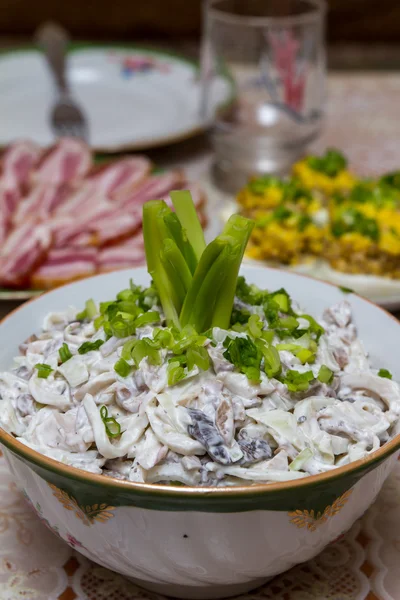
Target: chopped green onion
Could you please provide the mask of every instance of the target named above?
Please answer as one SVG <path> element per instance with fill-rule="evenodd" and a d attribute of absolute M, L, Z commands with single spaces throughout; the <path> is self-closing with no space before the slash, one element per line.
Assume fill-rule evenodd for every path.
<path fill-rule="evenodd" d="M 353 292 L 355 291 L 350 288 L 343 286 L 339 286 L 339 288 L 344 294 L 348 294 L 355 293 Z"/>
<path fill-rule="evenodd" d="M 139 315 L 142 312 L 133 300 L 120 300 L 117 304 L 118 311 L 135 317 Z"/>
<path fill-rule="evenodd" d="M 195 345 L 188 348 L 186 356 L 187 358 L 187 366 L 189 371 L 191 371 L 195 365 L 200 369 L 205 371 L 209 368 L 210 364 L 210 359 L 207 351 L 204 346 L 199 346 Z"/>
<path fill-rule="evenodd" d="M 98 313 L 98 309 L 93 299 L 90 299 L 86 302 L 85 307 L 87 317 L 91 320 L 93 320 Z"/>
<path fill-rule="evenodd" d="M 122 377 L 126 377 L 130 374 L 132 370 L 132 366 L 127 363 L 125 359 L 121 357 L 114 365 L 114 370 Z"/>
<path fill-rule="evenodd" d="M 272 330 L 263 330 L 261 336 L 262 339 L 268 343 L 271 344 L 274 338 L 275 334 L 276 333 Z"/>
<path fill-rule="evenodd" d="M 78 353 L 81 354 L 85 354 L 89 352 L 89 351 L 98 350 L 100 347 L 104 342 L 104 340 L 99 339 L 93 342 L 84 342 L 78 349 Z"/>
<path fill-rule="evenodd" d="M 87 318 L 87 314 L 86 310 L 84 310 L 76 314 L 76 318 L 78 321 L 82 321 L 86 319 Z"/>
<path fill-rule="evenodd" d="M 302 348 L 302 349 L 295 353 L 296 357 L 300 360 L 302 364 L 309 363 L 313 363 L 315 360 L 315 353 L 305 348 Z"/>
<path fill-rule="evenodd" d="M 279 319 L 279 326 L 283 328 L 284 329 L 288 329 L 290 330 L 297 329 L 299 325 L 299 323 L 296 318 L 292 316 L 290 316 Z"/>
<path fill-rule="evenodd" d="M 107 313 L 108 307 L 116 303 L 112 301 L 107 301 L 109 302 L 100 302 L 100 314 L 103 315 Z"/>
<path fill-rule="evenodd" d="M 169 363 L 167 368 L 168 384 L 170 387 L 176 384 L 180 381 L 185 378 L 185 372 L 183 368 L 178 360 L 174 360 Z"/>
<path fill-rule="evenodd" d="M 129 340 L 123 345 L 121 353 L 121 357 L 125 360 L 131 360 L 132 358 L 132 353 L 134 346 L 137 344 L 138 340 L 136 339 L 132 339 L 134 340 Z"/>
<path fill-rule="evenodd" d="M 123 338 L 127 337 L 133 333 L 132 324 L 129 324 L 127 320 L 125 320 L 120 316 L 113 319 L 110 323 L 111 330 L 113 335 L 118 338 Z"/>
<path fill-rule="evenodd" d="M 171 349 L 175 343 L 174 337 L 170 329 L 159 329 L 153 333 L 153 340 L 163 348 Z"/>
<path fill-rule="evenodd" d="M 149 363 L 153 365 L 161 365 L 161 356 L 159 350 L 158 344 L 149 338 L 143 338 L 137 342 L 133 349 L 132 353 L 132 357 L 134 361 L 137 368 L 139 367 L 141 361 L 145 358 L 147 358 Z"/>
<path fill-rule="evenodd" d="M 266 374 L 270 379 L 276 377 L 280 374 L 281 370 L 281 363 L 278 350 L 272 344 L 264 343 L 259 345 L 264 358 L 264 369 Z"/>
<path fill-rule="evenodd" d="M 121 433 L 121 428 L 120 424 L 116 421 L 115 417 L 108 417 L 108 409 L 104 404 L 100 409 L 101 418 L 104 424 L 107 435 L 111 438 L 117 438 Z"/>
<path fill-rule="evenodd" d="M 255 314 L 252 314 L 249 319 L 248 322 L 248 328 L 250 335 L 254 338 L 260 338 L 262 334 L 263 327 L 263 323 L 259 316 Z"/>
<path fill-rule="evenodd" d="M 252 381 L 260 381 L 260 368 L 262 356 L 261 352 L 258 347 L 247 335 L 246 337 L 226 338 L 223 345 L 226 349 L 222 355 L 233 364 Z"/>
<path fill-rule="evenodd" d="M 119 300 L 124 301 L 128 301 L 134 299 L 134 294 L 132 290 L 130 289 L 125 289 L 118 293 L 116 297 L 118 301 Z"/>
<path fill-rule="evenodd" d="M 329 369 L 326 365 L 322 365 L 319 370 L 317 378 L 322 383 L 330 384 L 333 380 L 334 374 L 331 369 Z"/>
<path fill-rule="evenodd" d="M 379 369 L 378 374 L 379 377 L 385 378 L 392 379 L 392 375 L 391 372 L 386 369 Z"/>
<path fill-rule="evenodd" d="M 279 308 L 280 311 L 286 313 L 288 312 L 290 308 L 290 304 L 288 295 L 283 293 L 277 293 L 272 296 L 272 297 L 274 301 L 278 304 Z"/>
<path fill-rule="evenodd" d="M 59 354 L 61 362 L 64 363 L 70 359 L 71 357 L 72 359 L 72 354 L 67 344 L 65 343 L 64 342 L 59 350 Z"/>
<path fill-rule="evenodd" d="M 303 349 L 304 348 L 300 345 L 292 343 L 281 343 L 276 345 L 276 349 L 279 351 L 289 351 L 293 353 L 294 353 Z"/>
<path fill-rule="evenodd" d="M 156 311 L 149 311 L 147 312 L 142 314 L 136 318 L 134 324 L 136 328 L 141 327 L 147 324 L 154 323 L 156 323 L 160 321 L 160 313 Z"/>
<path fill-rule="evenodd" d="M 317 341 L 318 341 L 321 335 L 325 333 L 325 331 L 323 327 L 317 323 L 317 321 L 311 316 L 306 314 L 302 314 L 298 317 L 307 320 L 310 324 L 308 331 L 315 334 Z"/>
<path fill-rule="evenodd" d="M 100 328 L 103 324 L 105 319 L 104 315 L 101 315 L 94 319 L 94 326 L 96 330 L 100 329 Z"/>
<path fill-rule="evenodd" d="M 53 369 L 50 365 L 43 363 L 38 363 L 34 365 L 38 372 L 38 377 L 46 379 L 53 371 Z"/>
<path fill-rule="evenodd" d="M 285 377 L 284 377 L 283 381 L 287 386 L 288 390 L 292 392 L 305 391 L 309 388 L 309 384 L 314 378 L 312 371 L 308 371 L 304 373 L 299 372 L 294 370 L 288 370 Z"/>

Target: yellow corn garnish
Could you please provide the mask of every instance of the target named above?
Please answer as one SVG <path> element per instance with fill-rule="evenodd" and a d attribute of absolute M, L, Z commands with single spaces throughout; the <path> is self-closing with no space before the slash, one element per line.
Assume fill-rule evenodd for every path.
<path fill-rule="evenodd" d="M 323 157 L 310 156 L 293 166 L 293 178 L 281 179 L 267 176 L 251 180 L 247 186 L 239 192 L 237 199 L 243 215 L 253 218 L 256 222 L 246 254 L 251 258 L 286 264 L 305 262 L 321 257 L 327 260 L 333 268 L 350 273 L 367 273 L 400 278 L 400 172 L 387 175 L 378 180 L 359 180 L 348 170 L 346 158 L 335 150 L 328 150 Z"/>

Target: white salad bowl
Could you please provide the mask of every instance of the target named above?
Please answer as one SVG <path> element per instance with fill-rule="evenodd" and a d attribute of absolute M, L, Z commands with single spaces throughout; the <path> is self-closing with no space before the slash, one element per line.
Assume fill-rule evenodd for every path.
<path fill-rule="evenodd" d="M 328 472 L 294 481 L 229 488 L 195 488 L 134 483 L 85 472 L 50 459 L 34 451 L 0 428 L 0 440 L 11 471 L 33 506 L 40 504 L 43 519 L 66 541 L 95 562 L 129 577 L 143 587 L 156 592 L 183 598 L 219 598 L 245 592 L 297 564 L 310 559 L 349 528 L 373 502 L 396 461 L 400 446 L 400 434 L 366 458 Z M 64 286 L 27 303 L 6 317 L 0 325 L 2 343 L 0 351 L 0 370 L 9 369 L 21 342 L 40 329 L 45 314 L 73 305 L 81 309 L 87 299 L 110 300 L 133 279 L 138 284 L 148 284 L 149 280 L 146 270 L 141 268 L 102 275 Z M 400 340 L 400 323 L 392 316 L 363 298 L 348 294 L 359 336 L 369 353 L 373 366 L 389 368 L 395 379 L 400 380 L 399 346 Z M 318 318 L 327 306 L 344 299 L 344 292 L 335 286 L 292 273 L 261 267 L 247 267 L 242 270 L 247 280 L 265 289 L 275 290 L 283 287 L 309 313 Z"/>

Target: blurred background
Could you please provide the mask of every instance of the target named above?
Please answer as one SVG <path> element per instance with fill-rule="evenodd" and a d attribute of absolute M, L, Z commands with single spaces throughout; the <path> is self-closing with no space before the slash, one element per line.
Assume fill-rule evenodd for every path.
<path fill-rule="evenodd" d="M 3 45 L 29 40 L 35 29 L 44 21 L 50 19 L 57 21 L 70 31 L 72 37 L 83 40 L 122 41 L 156 40 L 165 44 L 190 48 L 191 44 L 200 38 L 201 26 L 201 0 L 147 0 L 143 2 L 124 0 L 116 0 L 111 4 L 106 0 L 89 0 L 83 3 L 79 0 L 71 0 L 67 2 L 54 2 L 50 0 L 37 0 L 34 4 L 29 0 L 2 0 L 0 15 L 0 40 Z M 328 0 L 328 25 L 327 30 L 328 52 L 328 66 L 335 68 L 392 68 L 400 66 L 400 3 L 396 0 Z M 190 49 L 195 53 L 195 46 Z"/>

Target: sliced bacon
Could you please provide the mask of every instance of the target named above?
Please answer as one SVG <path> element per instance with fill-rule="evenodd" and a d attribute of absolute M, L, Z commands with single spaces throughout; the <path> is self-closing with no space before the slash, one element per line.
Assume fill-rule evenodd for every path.
<path fill-rule="evenodd" d="M 3 243 L 11 227 L 11 223 L 13 215 L 21 199 L 22 195 L 27 188 L 30 179 L 33 166 L 35 165 L 40 155 L 40 151 L 39 147 L 32 143 L 27 141 L 18 141 L 8 147 L 8 149 L 4 152 L 1 163 L 0 194 L 0 244 Z"/>
<path fill-rule="evenodd" d="M 16 287 L 23 285 L 28 280 L 30 272 L 35 269 L 44 259 L 50 247 L 51 241 L 51 231 L 49 226 L 44 224 L 35 225 L 28 221 L 14 230 L 7 238 L 2 248 L 0 256 L 0 281 L 2 285 Z"/>
<path fill-rule="evenodd" d="M 121 198 L 129 195 L 138 184 L 148 176 L 152 165 L 149 159 L 144 156 L 135 156 L 137 157 L 127 158 L 112 162 L 97 169 L 95 173 L 89 177 L 89 181 L 94 184 L 95 189 L 105 195 L 111 198 L 117 197 Z"/>
<path fill-rule="evenodd" d="M 54 247 L 60 248 L 66 246 L 72 245 L 71 240 L 82 234 L 92 233 L 92 224 L 104 216 L 106 216 L 115 211 L 115 205 L 105 198 L 100 197 L 94 202 L 84 202 L 81 207 L 76 207 L 74 211 L 68 211 L 68 214 L 62 215 L 59 210 L 53 219 L 52 226 L 54 234 Z"/>
<path fill-rule="evenodd" d="M 59 142 L 48 151 L 42 160 L 40 165 L 36 171 L 35 178 L 37 181 L 46 182 L 53 184 L 71 183 L 84 178 L 92 167 L 92 157 L 90 149 L 84 142 L 75 138 L 62 138 Z"/>
<path fill-rule="evenodd" d="M 20 193 L 17 187 L 12 188 L 4 186 L 4 182 L 0 181 L 0 245 L 3 243 L 11 227 L 12 216 L 20 199 Z"/>
<path fill-rule="evenodd" d="M 120 208 L 126 211 L 136 210 L 137 206 L 142 206 L 145 202 L 149 200 L 162 198 L 168 194 L 171 190 L 179 188 L 184 179 L 181 170 L 168 171 L 170 172 L 150 176 L 129 195 L 124 197 L 120 196 L 116 196 L 116 200 Z"/>
<path fill-rule="evenodd" d="M 44 182 L 40 182 L 34 186 L 28 196 L 20 202 L 13 218 L 14 225 L 18 225 L 28 218 L 33 218 L 37 221 L 45 221 L 51 216 L 64 201 L 70 193 L 68 185 L 64 184 L 51 184 Z"/>
<path fill-rule="evenodd" d="M 95 246 L 102 246 L 122 240 L 133 234 L 142 225 L 142 215 L 140 211 L 124 214 L 117 210 L 110 210 L 95 218 L 93 218 L 83 231 L 79 231 L 74 235 L 70 234 L 67 241 L 69 245 L 76 245 L 81 246 L 85 240 L 87 244 Z"/>
<path fill-rule="evenodd" d="M 58 207 L 55 212 L 55 217 L 69 215 L 76 217 L 77 213 L 80 217 L 89 210 L 91 210 L 99 204 L 99 195 L 101 203 L 103 200 L 103 196 L 94 188 L 96 187 L 87 181 L 80 184 L 77 188 L 70 188 L 70 193 Z"/>
<path fill-rule="evenodd" d="M 21 140 L 13 143 L 7 148 L 2 157 L 2 176 L 9 180 L 22 191 L 29 182 L 33 168 L 37 163 L 43 151 L 35 144 L 27 140 Z"/>
<path fill-rule="evenodd" d="M 68 247 L 60 249 L 54 249 L 50 251 L 45 262 L 35 271 L 31 277 L 31 286 L 37 289 L 47 289 L 55 287 L 71 281 L 96 274 L 97 258 L 97 250 L 94 248 L 80 248 Z"/>
<path fill-rule="evenodd" d="M 99 251 L 98 260 L 98 270 L 101 272 L 107 272 L 119 269 L 128 268 L 145 264 L 145 253 L 142 232 L 140 231 L 137 235 L 121 243 L 104 248 Z"/>

